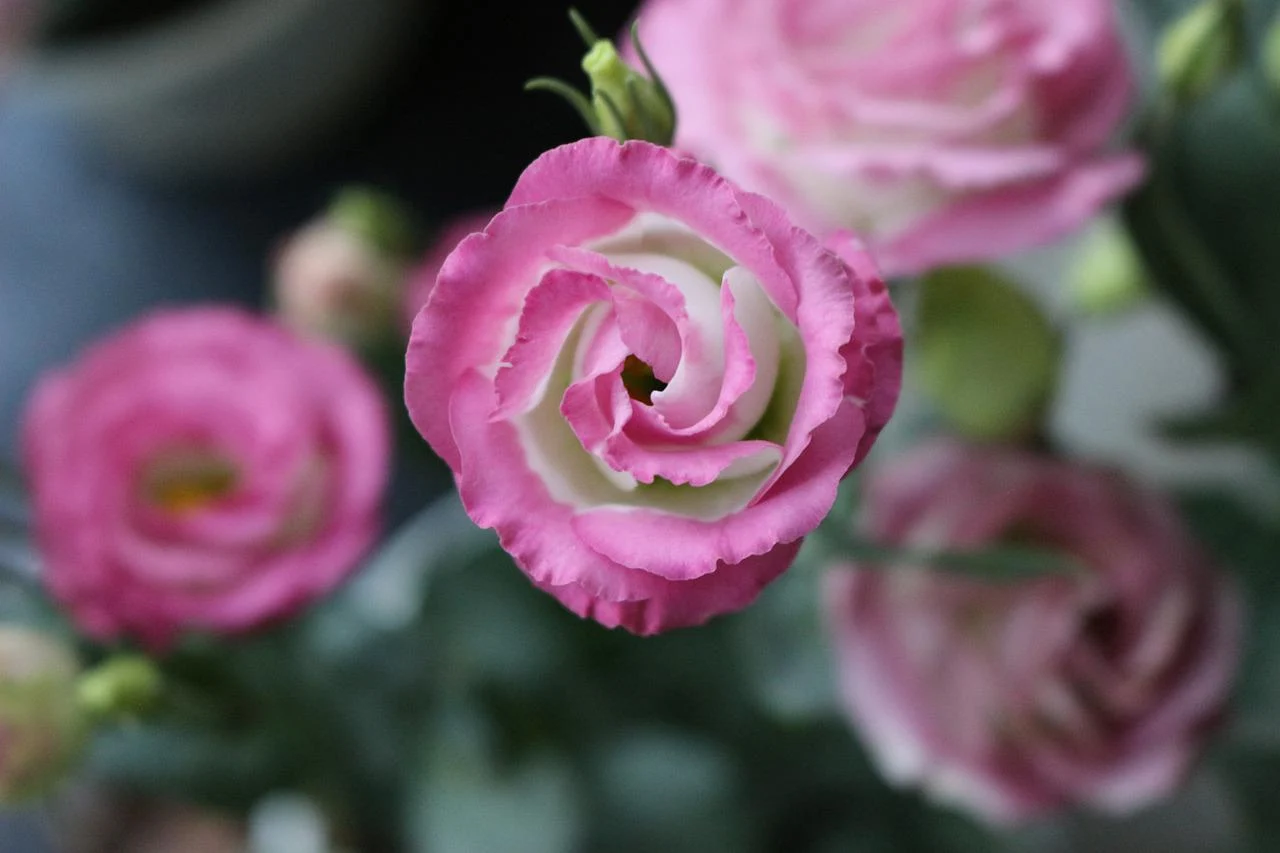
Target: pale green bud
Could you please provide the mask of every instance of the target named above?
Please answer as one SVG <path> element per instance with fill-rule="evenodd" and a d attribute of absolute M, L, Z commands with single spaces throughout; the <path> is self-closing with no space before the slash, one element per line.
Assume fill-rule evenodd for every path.
<path fill-rule="evenodd" d="M 591 83 L 590 96 L 585 95 L 563 81 L 552 78 L 537 78 L 526 83 L 526 88 L 551 91 L 561 96 L 577 110 L 593 134 L 608 136 L 620 141 L 643 140 L 665 146 L 673 143 L 676 125 L 676 109 L 668 91 L 644 50 L 637 35 L 637 27 L 633 26 L 631 36 L 632 45 L 643 66 L 643 73 L 624 61 L 613 42 L 598 38 L 584 19 L 571 9 L 570 17 L 589 49 L 581 64 Z"/>
<path fill-rule="evenodd" d="M 334 199 L 327 210 L 326 219 L 362 239 L 379 252 L 399 258 L 412 258 L 419 250 L 417 229 L 411 212 L 394 196 L 370 187 L 352 186 L 343 189 Z"/>
<path fill-rule="evenodd" d="M 1059 335 L 1033 301 L 1018 288 L 989 270 L 975 267 L 940 270 L 923 280 L 913 366 L 925 392 L 952 427 L 967 437 L 980 440 L 1016 439 L 1035 434 L 1055 388 L 1061 354 Z"/>
<path fill-rule="evenodd" d="M 121 655 L 112 658 L 82 676 L 77 686 L 77 698 L 83 711 L 92 718 L 99 720 L 140 717 L 154 707 L 163 689 L 162 677 L 154 664 L 147 658 L 136 655 Z"/>
<path fill-rule="evenodd" d="M 1188 103 L 1202 97 L 1215 88 L 1237 67 L 1243 55 L 1244 37 L 1244 10 L 1242 0 L 1203 0 L 1170 25 L 1162 37 L 1157 55 L 1159 76 L 1164 87 L 1178 103 Z"/>
<path fill-rule="evenodd" d="M 1266 78 L 1274 93 L 1280 96 L 1280 17 L 1277 17 L 1268 28 L 1263 40 L 1262 51 L 1263 66 Z"/>
<path fill-rule="evenodd" d="M 674 137 L 675 113 L 671 100 L 662 87 L 636 71 L 623 60 L 612 42 L 600 39 L 583 58 L 582 66 L 592 83 L 592 102 L 599 124 L 600 133 L 619 140 L 640 139 L 668 146 Z"/>
<path fill-rule="evenodd" d="M 1101 316 L 1118 314 L 1140 303 L 1150 292 L 1148 279 L 1140 257 L 1126 232 L 1115 223 L 1105 222 L 1097 225 L 1090 232 L 1075 261 L 1068 283 L 1073 302 L 1082 313 Z"/>

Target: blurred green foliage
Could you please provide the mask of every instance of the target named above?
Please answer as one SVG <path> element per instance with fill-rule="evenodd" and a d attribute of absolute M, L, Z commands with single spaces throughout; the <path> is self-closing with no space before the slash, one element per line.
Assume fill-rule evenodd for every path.
<path fill-rule="evenodd" d="M 1173 424 L 1173 435 L 1196 440 L 1244 440 L 1280 459 L 1280 371 L 1275 356 L 1280 334 L 1280 289 L 1275 286 L 1275 270 L 1280 269 L 1280 156 L 1280 95 L 1268 82 L 1263 52 L 1265 35 L 1277 11 L 1272 0 L 1246 3 L 1245 54 L 1237 71 L 1195 103 L 1176 109 L 1154 92 L 1138 131 L 1138 140 L 1148 152 L 1149 180 L 1124 204 L 1124 220 L 1158 288 L 1182 308 L 1186 317 L 1221 354 L 1229 385 L 1221 406 Z M 1138 4 L 1145 29 L 1156 32 L 1190 4 L 1152 1 Z"/>

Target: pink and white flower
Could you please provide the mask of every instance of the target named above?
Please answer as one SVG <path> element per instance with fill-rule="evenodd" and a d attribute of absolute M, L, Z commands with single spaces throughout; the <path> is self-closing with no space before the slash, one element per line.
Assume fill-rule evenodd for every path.
<path fill-rule="evenodd" d="M 95 345 L 73 365 L 42 378 L 29 404 L 24 423 L 24 454 L 33 500 L 35 529 L 50 590 L 85 632 L 102 640 L 127 635 L 160 649 L 184 629 L 235 633 L 287 615 L 330 590 L 349 573 L 376 536 L 390 453 L 388 411 L 375 385 L 351 357 L 335 346 L 301 340 L 281 327 L 236 309 L 207 307 L 159 312 Z"/>
<path fill-rule="evenodd" d="M 745 606 L 792 562 L 802 539 L 829 512 L 839 480 L 862 458 L 893 411 L 900 383 L 901 339 L 896 314 L 866 257 L 849 239 L 837 246 L 853 266 L 795 226 L 767 199 L 742 191 L 701 164 L 654 145 L 595 137 L 548 152 L 527 169 L 502 212 L 453 251 L 414 325 L 407 358 L 406 401 L 415 425 L 454 471 L 465 508 L 479 525 L 496 529 L 504 546 L 533 581 L 579 615 L 645 635 L 696 623 Z"/>
<path fill-rule="evenodd" d="M 909 273 L 952 263 L 986 260 L 1048 241 L 1075 227 L 1139 180 L 1143 168 L 1137 155 L 1105 153 L 1132 101 L 1134 87 L 1111 0 L 648 0 L 638 15 L 645 47 L 671 90 L 680 116 L 676 142 L 748 189 L 769 194 L 819 235 L 832 227 L 852 228 L 864 237 L 886 273 Z"/>
<path fill-rule="evenodd" d="M 922 787 L 934 797 L 1000 824 L 1083 803 L 1115 813 L 1133 810 L 1168 794 L 1183 778 L 1228 697 L 1239 654 L 1241 613 L 1235 589 L 1188 536 L 1168 502 L 1112 473 L 1011 449 L 938 443 L 896 460 L 868 484 L 866 527 L 875 541 L 910 551 L 982 549 L 1008 543 L 1048 548 L 1076 561 L 1081 571 L 1014 582 L 983 581 L 914 564 L 844 567 L 827 577 L 826 596 L 845 701 L 868 749 L 892 783 Z"/>

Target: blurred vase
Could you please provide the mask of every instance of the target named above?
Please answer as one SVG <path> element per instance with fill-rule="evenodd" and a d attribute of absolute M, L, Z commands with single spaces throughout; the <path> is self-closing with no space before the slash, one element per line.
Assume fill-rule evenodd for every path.
<path fill-rule="evenodd" d="M 410 25 L 432 5 L 428 0 L 218 0 L 119 32 L 55 41 L 33 54 L 12 81 L 30 98 L 80 130 L 109 155 L 130 169 L 161 179 L 216 179 L 266 172 L 317 149 L 360 112 L 377 103 L 373 94 L 417 31 Z"/>

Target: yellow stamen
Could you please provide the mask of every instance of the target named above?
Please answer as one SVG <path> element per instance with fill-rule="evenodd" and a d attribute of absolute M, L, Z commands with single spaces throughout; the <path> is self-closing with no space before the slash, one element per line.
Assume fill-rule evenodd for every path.
<path fill-rule="evenodd" d="M 237 483 L 237 471 L 227 460 L 204 453 L 183 454 L 166 457 L 153 464 L 147 474 L 144 487 L 146 495 L 152 503 L 169 512 L 179 514 L 204 508 L 231 493 Z"/>

